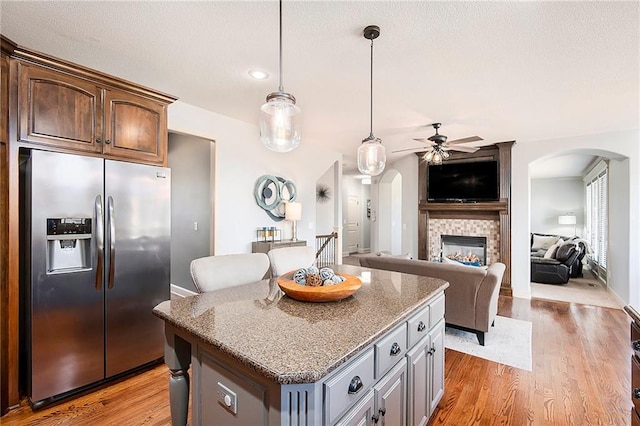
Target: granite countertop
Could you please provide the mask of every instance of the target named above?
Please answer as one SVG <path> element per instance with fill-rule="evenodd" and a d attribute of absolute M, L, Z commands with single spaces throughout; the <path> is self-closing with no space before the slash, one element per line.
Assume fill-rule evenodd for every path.
<path fill-rule="evenodd" d="M 154 314 L 179 329 L 187 332 L 266 377 L 283 384 L 316 382 L 419 309 L 429 299 L 448 287 L 448 283 L 440 279 L 346 265 L 332 265 L 334 271 L 358 276 L 362 281 L 362 287 L 352 296 L 337 302 L 307 303 L 291 299 L 282 293 L 274 279 L 163 302 L 154 308 Z"/>

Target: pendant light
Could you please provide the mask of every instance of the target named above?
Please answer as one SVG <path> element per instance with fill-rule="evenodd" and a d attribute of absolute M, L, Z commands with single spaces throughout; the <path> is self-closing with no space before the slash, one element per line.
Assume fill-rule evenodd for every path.
<path fill-rule="evenodd" d="M 260 121 L 260 138 L 262 142 L 268 149 L 278 152 L 287 152 L 296 148 L 300 143 L 301 137 L 299 125 L 300 108 L 296 106 L 296 100 L 294 96 L 284 91 L 282 80 L 282 0 L 279 1 L 279 24 L 280 28 L 279 33 L 279 87 L 277 92 L 270 93 L 266 98 L 266 103 L 261 106 Z"/>
<path fill-rule="evenodd" d="M 370 135 L 362 141 L 361 145 L 357 151 L 357 161 L 359 172 L 372 176 L 376 176 L 380 174 L 384 171 L 386 159 L 385 149 L 380 138 L 376 138 L 373 134 L 373 40 L 377 38 L 380 34 L 380 27 L 372 25 L 366 27 L 363 32 L 364 38 L 371 40 L 371 68 L 370 72 L 371 80 L 370 87 L 371 91 L 370 114 Z"/>

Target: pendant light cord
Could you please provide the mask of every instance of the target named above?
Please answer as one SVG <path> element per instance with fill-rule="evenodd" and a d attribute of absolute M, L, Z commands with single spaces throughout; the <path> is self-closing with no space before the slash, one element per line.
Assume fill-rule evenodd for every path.
<path fill-rule="evenodd" d="M 282 60 L 282 0 L 280 0 L 279 3 L 279 80 L 280 78 L 279 85 L 279 93 L 284 91 L 283 87 L 283 83 Z"/>
<path fill-rule="evenodd" d="M 370 73 L 370 137 L 368 137 L 372 140 L 374 139 L 373 130 L 373 39 L 371 39 L 371 50 Z"/>

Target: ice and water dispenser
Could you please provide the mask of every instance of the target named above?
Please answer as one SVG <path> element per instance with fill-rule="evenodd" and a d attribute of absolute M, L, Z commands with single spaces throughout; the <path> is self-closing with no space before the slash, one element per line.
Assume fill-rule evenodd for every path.
<path fill-rule="evenodd" d="M 47 242 L 46 249 L 47 273 L 52 274 L 59 273 L 74 272 L 91 269 L 91 260 L 92 218 L 47 218 Z"/>

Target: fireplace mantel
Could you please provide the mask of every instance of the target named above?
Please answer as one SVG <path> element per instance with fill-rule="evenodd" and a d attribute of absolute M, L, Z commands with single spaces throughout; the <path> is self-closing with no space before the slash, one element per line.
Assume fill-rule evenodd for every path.
<path fill-rule="evenodd" d="M 454 202 L 450 203 L 428 202 L 427 183 L 428 164 L 423 158 L 423 153 L 417 153 L 419 164 L 419 209 L 418 236 L 419 241 L 418 254 L 419 259 L 427 259 L 429 255 L 429 219 L 478 219 L 495 220 L 499 221 L 500 239 L 500 260 L 506 267 L 501 286 L 501 294 L 510 296 L 512 292 L 511 285 L 511 238 L 510 215 L 511 165 L 511 149 L 515 142 L 504 142 L 481 148 L 473 154 L 453 152 L 447 161 L 474 161 L 495 160 L 499 161 L 499 173 L 500 197 L 499 201 L 489 202 L 464 203 Z"/>

